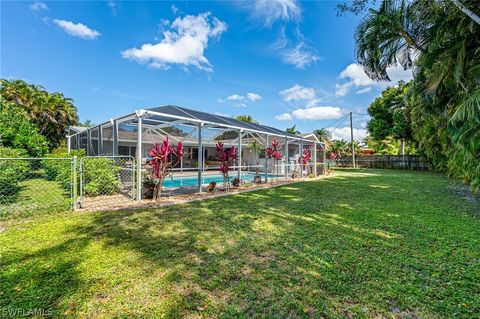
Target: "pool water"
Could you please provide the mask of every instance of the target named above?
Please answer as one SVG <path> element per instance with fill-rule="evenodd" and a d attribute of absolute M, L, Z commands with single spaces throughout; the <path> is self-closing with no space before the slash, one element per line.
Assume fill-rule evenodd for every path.
<path fill-rule="evenodd" d="M 188 176 L 186 177 L 179 177 L 171 179 L 167 178 L 163 183 L 163 187 L 170 188 L 179 187 L 198 186 L 198 176 Z M 206 185 L 213 181 L 219 183 L 223 183 L 223 175 L 207 175 L 209 176 L 204 176 L 202 180 L 202 184 Z M 241 179 L 245 181 L 252 181 L 256 173 L 242 173 Z M 268 173 L 268 178 L 279 178 L 280 176 L 273 175 Z M 235 173 L 230 176 L 230 180 L 233 180 L 238 175 Z M 265 177 L 265 174 L 260 174 L 260 175 L 263 181 Z"/>

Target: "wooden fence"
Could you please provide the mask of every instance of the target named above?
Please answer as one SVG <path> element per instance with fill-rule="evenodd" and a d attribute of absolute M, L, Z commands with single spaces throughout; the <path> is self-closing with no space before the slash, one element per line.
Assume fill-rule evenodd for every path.
<path fill-rule="evenodd" d="M 407 155 L 403 156 L 399 155 L 372 155 L 370 156 L 360 156 L 356 157 L 355 161 L 357 167 L 374 168 L 406 169 L 411 170 L 430 170 L 431 168 L 429 164 L 422 161 L 419 155 Z M 344 157 L 336 160 L 336 165 L 342 167 L 352 166 L 352 157 Z"/>

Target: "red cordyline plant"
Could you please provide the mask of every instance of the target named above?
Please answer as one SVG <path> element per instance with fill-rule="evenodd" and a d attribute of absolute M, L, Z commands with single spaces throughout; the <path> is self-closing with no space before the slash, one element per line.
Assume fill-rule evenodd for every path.
<path fill-rule="evenodd" d="M 279 151 L 279 142 L 275 140 L 273 140 L 271 144 L 273 145 L 271 146 L 266 148 L 265 151 L 266 153 L 268 158 L 273 158 L 275 162 L 274 166 L 276 171 L 278 168 L 278 161 L 283 157 Z"/>
<path fill-rule="evenodd" d="M 229 178 L 229 172 L 230 166 L 234 165 L 235 162 L 238 157 L 237 151 L 233 145 L 228 151 L 225 150 L 224 145 L 222 142 L 217 142 L 216 147 L 217 154 L 221 163 L 220 170 L 222 174 L 223 178 L 224 188 L 228 191 L 230 183 Z"/>
<path fill-rule="evenodd" d="M 160 199 L 164 179 L 170 174 L 171 168 L 177 165 L 180 161 L 183 156 L 183 146 L 182 142 L 178 142 L 176 147 L 168 141 L 168 137 L 165 138 L 162 144 L 158 143 L 155 143 L 149 152 L 149 159 L 147 160 L 147 164 L 151 165 L 151 178 L 155 181 L 155 185 L 153 198 L 156 200 Z"/>
<path fill-rule="evenodd" d="M 300 160 L 303 165 L 307 165 L 309 162 L 311 158 L 311 146 L 307 148 L 304 148 L 303 151 L 301 158 L 300 156 Z M 308 166 L 307 168 L 307 174 L 308 172 Z M 303 170 L 303 166 L 301 169 Z"/>

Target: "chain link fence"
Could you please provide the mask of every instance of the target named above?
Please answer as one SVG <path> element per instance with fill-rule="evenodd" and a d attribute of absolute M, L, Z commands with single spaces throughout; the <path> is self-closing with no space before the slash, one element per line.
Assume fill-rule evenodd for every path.
<path fill-rule="evenodd" d="M 16 216 L 25 216 L 45 212 L 67 211 L 75 209 L 88 210 L 102 210 L 139 205 L 135 200 L 138 194 L 137 183 L 137 164 L 133 156 L 94 156 L 78 157 L 74 156 L 67 158 L 0 158 L 0 219 L 9 218 Z M 325 173 L 324 163 L 317 163 L 317 174 L 314 174 L 314 164 L 280 164 L 272 163 L 268 167 L 264 165 L 240 166 L 232 166 L 228 183 L 250 187 L 255 184 L 288 181 L 312 177 Z M 189 169 L 172 169 L 172 175 L 164 180 L 163 193 L 171 195 L 191 194 L 198 192 L 198 168 Z M 210 167 L 202 172 L 202 187 L 204 191 L 209 190 L 207 186 L 213 182 L 217 183 L 220 190 L 224 186 L 223 177 L 217 167 Z M 152 184 L 144 177 L 148 170 L 148 166 L 143 166 L 141 184 L 142 199 L 152 199 L 153 189 Z"/>
<path fill-rule="evenodd" d="M 77 208 L 92 210 L 102 208 L 114 207 L 120 205 L 130 202 L 135 199 L 136 190 L 135 185 L 135 159 L 130 156 L 107 156 L 95 157 L 81 157 L 79 165 L 79 195 L 76 205 Z"/>
<path fill-rule="evenodd" d="M 71 158 L 0 158 L 0 219 L 18 216 L 27 216 L 48 211 L 48 212 L 65 211 L 73 208 L 73 194 L 74 160 Z"/>

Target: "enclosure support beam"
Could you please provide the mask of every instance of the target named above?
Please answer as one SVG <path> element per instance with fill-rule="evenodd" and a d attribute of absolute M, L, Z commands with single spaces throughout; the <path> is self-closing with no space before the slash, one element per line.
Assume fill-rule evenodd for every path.
<path fill-rule="evenodd" d="M 289 164 L 289 148 L 288 137 L 286 137 L 285 140 L 285 179 L 288 180 Z"/>
<path fill-rule="evenodd" d="M 323 174 L 325 175 L 327 174 L 327 170 L 326 155 L 326 145 L 324 142 L 323 147 Z"/>
<path fill-rule="evenodd" d="M 314 142 L 313 145 L 313 173 L 316 177 L 317 175 L 317 142 Z"/>
<path fill-rule="evenodd" d="M 202 192 L 202 183 L 203 163 L 203 146 L 202 133 L 202 129 L 203 123 L 199 123 L 198 126 L 198 160 L 197 158 L 198 166 L 198 192 Z"/>
<path fill-rule="evenodd" d="M 71 136 L 68 135 L 67 138 L 67 151 L 69 155 L 71 151 Z"/>
<path fill-rule="evenodd" d="M 89 128 L 87 131 L 87 156 L 91 156 L 92 154 L 91 137 L 91 131 Z"/>
<path fill-rule="evenodd" d="M 142 119 L 141 115 L 137 115 L 138 122 L 137 125 L 137 157 L 136 161 L 137 169 L 137 194 L 136 198 L 139 202 L 142 198 L 142 153 Z"/>
<path fill-rule="evenodd" d="M 302 158 L 303 154 L 303 140 L 300 140 L 300 144 L 299 153 L 300 153 L 299 160 L 300 174 L 300 178 L 303 178 L 303 162 Z"/>
<path fill-rule="evenodd" d="M 118 155 L 118 125 L 117 120 L 113 120 L 112 126 L 113 132 L 113 148 L 112 153 L 114 156 Z"/>
<path fill-rule="evenodd" d="M 265 151 L 264 168 L 265 166 L 265 182 L 268 182 L 268 157 Z M 265 149 L 269 147 L 269 136 L 267 133 L 265 141 Z"/>
<path fill-rule="evenodd" d="M 238 172 L 237 176 L 240 181 L 241 175 L 242 155 L 242 138 L 243 130 L 239 130 L 238 137 Z"/>
<path fill-rule="evenodd" d="M 98 154 L 96 155 L 104 155 L 103 152 L 103 134 L 102 125 L 99 125 L 98 128 Z"/>

